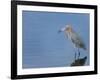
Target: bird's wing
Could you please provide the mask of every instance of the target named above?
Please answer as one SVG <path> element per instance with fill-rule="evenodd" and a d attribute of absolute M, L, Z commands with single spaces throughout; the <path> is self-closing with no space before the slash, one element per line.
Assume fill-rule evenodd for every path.
<path fill-rule="evenodd" d="M 86 49 L 86 47 L 83 41 L 80 36 L 76 33 L 75 32 L 71 34 L 71 38 L 72 42 L 76 45 L 74 46 L 80 47 L 84 49 Z"/>

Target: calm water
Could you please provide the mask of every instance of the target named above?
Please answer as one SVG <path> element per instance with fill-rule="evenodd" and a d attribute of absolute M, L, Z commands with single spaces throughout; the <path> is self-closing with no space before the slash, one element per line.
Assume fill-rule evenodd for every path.
<path fill-rule="evenodd" d="M 86 46 L 88 51 L 87 52 L 81 49 L 80 51 L 81 53 L 81 57 L 87 56 L 88 58 L 86 65 L 89 65 L 89 14 L 85 14 L 65 13 L 61 13 L 45 12 L 41 12 L 27 11 L 23 11 L 22 15 L 23 29 L 23 48 L 23 56 L 22 58 L 23 68 L 31 68 L 54 67 L 58 67 L 69 66 L 74 59 L 75 50 L 76 51 L 77 51 L 73 46 L 71 42 L 65 36 L 63 32 L 62 33 L 58 33 L 59 30 L 67 24 L 71 24 L 74 30 L 80 35 L 84 42 Z"/>

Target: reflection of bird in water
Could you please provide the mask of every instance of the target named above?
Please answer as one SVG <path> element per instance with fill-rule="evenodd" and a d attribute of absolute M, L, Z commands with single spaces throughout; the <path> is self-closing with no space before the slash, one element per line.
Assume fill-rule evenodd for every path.
<path fill-rule="evenodd" d="M 80 53 L 79 48 L 81 48 L 85 50 L 86 50 L 86 47 L 84 43 L 78 34 L 73 30 L 71 25 L 66 25 L 65 27 L 58 31 L 61 32 L 63 31 L 69 40 L 71 40 L 71 41 L 74 45 L 76 49 L 77 47 L 78 53 L 78 59 L 80 57 Z M 76 51 L 75 53 L 75 61 L 76 59 Z"/>
<path fill-rule="evenodd" d="M 87 59 L 86 55 L 84 58 L 78 59 L 74 61 L 71 65 L 72 66 L 83 66 L 85 63 Z"/>

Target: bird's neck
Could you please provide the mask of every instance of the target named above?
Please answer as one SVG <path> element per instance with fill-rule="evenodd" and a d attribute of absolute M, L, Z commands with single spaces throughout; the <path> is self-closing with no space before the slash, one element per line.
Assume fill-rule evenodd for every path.
<path fill-rule="evenodd" d="M 68 37 L 70 40 L 72 36 L 71 34 L 73 33 L 66 31 L 65 33 Z"/>

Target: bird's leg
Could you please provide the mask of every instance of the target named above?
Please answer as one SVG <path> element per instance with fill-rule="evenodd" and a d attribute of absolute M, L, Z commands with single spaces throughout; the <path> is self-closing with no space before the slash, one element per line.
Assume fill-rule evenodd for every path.
<path fill-rule="evenodd" d="M 77 58 L 77 52 L 76 47 L 74 47 L 75 51 L 74 61 L 75 60 L 76 62 Z"/>
<path fill-rule="evenodd" d="M 76 60 L 76 51 L 75 53 L 75 62 Z"/>
<path fill-rule="evenodd" d="M 78 60 L 80 56 L 80 52 L 78 47 Z"/>

